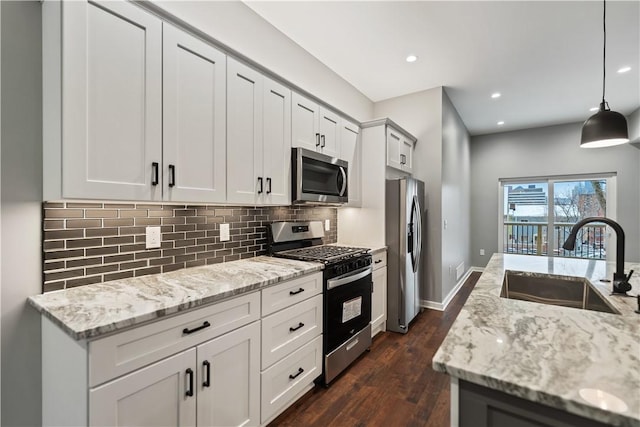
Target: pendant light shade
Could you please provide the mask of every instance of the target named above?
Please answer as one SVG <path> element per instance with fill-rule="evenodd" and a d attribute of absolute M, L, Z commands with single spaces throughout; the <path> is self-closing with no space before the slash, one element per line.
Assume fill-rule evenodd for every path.
<path fill-rule="evenodd" d="M 582 129 L 581 147 L 590 148 L 607 147 L 622 144 L 629 142 L 626 118 L 620 113 L 610 110 L 608 104 L 605 100 L 606 66 L 606 0 L 603 0 L 603 31 L 604 35 L 603 54 L 603 91 L 599 111 L 584 122 Z"/>
<path fill-rule="evenodd" d="M 627 124 L 626 119 L 622 114 L 612 111 L 605 107 L 605 103 L 601 103 L 599 111 L 584 122 L 582 129 L 581 147 L 592 148 L 606 147 L 623 144 L 629 141 Z"/>

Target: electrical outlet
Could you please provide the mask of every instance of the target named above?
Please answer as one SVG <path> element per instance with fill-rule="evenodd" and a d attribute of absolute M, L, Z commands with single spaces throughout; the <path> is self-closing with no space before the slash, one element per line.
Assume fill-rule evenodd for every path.
<path fill-rule="evenodd" d="M 447 230 L 448 226 L 448 222 L 445 218 L 444 223 L 444 230 Z"/>
<path fill-rule="evenodd" d="M 145 245 L 146 249 L 159 248 L 161 247 L 161 227 L 157 226 L 147 226 L 146 229 L 146 234 Z"/>
<path fill-rule="evenodd" d="M 224 224 L 220 224 L 220 241 L 229 241 L 230 239 L 230 231 L 229 224 L 227 223 L 222 223 Z"/>
<path fill-rule="evenodd" d="M 480 256 L 484 256 L 485 255 L 485 251 L 484 249 L 480 249 Z"/>
<path fill-rule="evenodd" d="M 330 221 L 331 220 L 327 219 L 325 221 L 325 231 L 330 231 Z"/>

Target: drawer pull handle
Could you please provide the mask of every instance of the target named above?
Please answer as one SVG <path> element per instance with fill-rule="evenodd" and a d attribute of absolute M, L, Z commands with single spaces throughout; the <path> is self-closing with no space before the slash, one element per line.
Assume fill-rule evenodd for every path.
<path fill-rule="evenodd" d="M 290 380 L 292 380 L 298 377 L 298 376 L 304 372 L 304 369 L 301 367 L 300 367 L 295 375 L 290 374 L 289 377 Z"/>
<path fill-rule="evenodd" d="M 211 371 L 210 362 L 205 360 L 203 363 L 204 368 L 206 373 L 205 376 L 205 380 L 203 383 L 203 387 L 210 387 L 210 375 Z"/>
<path fill-rule="evenodd" d="M 288 293 L 292 296 L 300 293 L 304 291 L 304 289 L 302 288 L 300 288 L 296 291 L 291 291 Z"/>
<path fill-rule="evenodd" d="M 190 368 L 189 367 L 186 371 L 186 375 L 188 376 L 188 388 L 185 394 L 186 394 L 187 397 L 192 397 L 194 393 L 193 392 L 193 391 L 194 371 Z"/>
<path fill-rule="evenodd" d="M 382 260 L 377 260 L 373 263 L 378 264 L 382 262 Z"/>
<path fill-rule="evenodd" d="M 210 327 L 211 325 L 208 321 L 204 321 L 202 325 L 198 327 L 192 329 L 186 328 L 183 329 L 183 334 L 187 335 L 193 333 L 194 333 L 203 329 Z"/>
<path fill-rule="evenodd" d="M 293 332 L 303 327 L 304 327 L 304 323 L 300 322 L 299 323 L 297 327 L 291 327 L 289 328 L 290 332 Z"/>
<path fill-rule="evenodd" d="M 349 343 L 346 347 L 346 351 L 349 351 L 358 344 L 359 340 L 360 339 L 355 339 L 353 342 Z"/>

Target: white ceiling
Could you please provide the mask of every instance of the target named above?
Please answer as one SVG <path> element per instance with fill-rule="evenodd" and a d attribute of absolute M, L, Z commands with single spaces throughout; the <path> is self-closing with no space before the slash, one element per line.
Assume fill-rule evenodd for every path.
<path fill-rule="evenodd" d="M 589 108 L 598 106 L 602 96 L 602 1 L 284 1 L 247 1 L 248 6 L 355 87 L 374 102 L 443 85 L 472 135 L 587 120 L 592 113 Z M 627 115 L 640 106 L 640 1 L 607 1 L 607 84 L 606 99 L 612 109 Z M 416 54 L 420 59 L 411 65 L 404 60 L 408 54 Z M 621 66 L 631 66 L 632 70 L 622 75 L 616 72 Z M 498 91 L 503 95 L 495 101 L 489 95 Z"/>

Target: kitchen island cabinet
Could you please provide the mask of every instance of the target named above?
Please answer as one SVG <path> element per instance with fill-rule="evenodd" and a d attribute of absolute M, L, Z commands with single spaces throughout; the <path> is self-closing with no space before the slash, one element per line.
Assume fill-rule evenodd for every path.
<path fill-rule="evenodd" d="M 640 425 L 640 334 L 640 315 L 633 311 L 638 307 L 636 298 L 611 295 L 611 284 L 599 281 L 613 276 L 614 265 L 598 260 L 506 254 L 494 254 L 433 359 L 433 368 L 452 376 L 452 413 L 455 426 L 507 425 L 517 419 L 524 425 L 602 425 L 625 426 Z M 592 288 L 612 306 L 619 314 L 552 305 L 500 297 L 506 271 L 521 272 L 516 274 L 537 277 L 559 276 L 565 280 L 588 280 Z M 545 406 L 567 414 L 550 421 L 531 414 L 536 413 L 542 416 Z M 632 296 L 640 293 L 640 279 L 635 275 L 631 280 Z M 640 269 L 640 263 L 625 263 L 625 271 Z"/>

